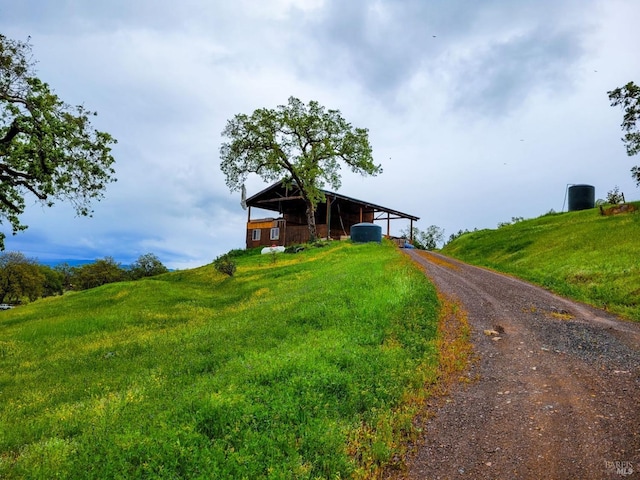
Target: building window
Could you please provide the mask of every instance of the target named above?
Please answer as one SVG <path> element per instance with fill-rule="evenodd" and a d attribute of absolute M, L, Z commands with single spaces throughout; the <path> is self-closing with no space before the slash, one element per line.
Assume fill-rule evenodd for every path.
<path fill-rule="evenodd" d="M 279 233 L 280 229 L 277 227 L 275 228 L 271 228 L 270 235 L 270 240 L 278 240 L 279 238 Z"/>
<path fill-rule="evenodd" d="M 252 234 L 252 241 L 259 241 L 261 237 L 261 230 L 259 229 L 253 229 Z"/>

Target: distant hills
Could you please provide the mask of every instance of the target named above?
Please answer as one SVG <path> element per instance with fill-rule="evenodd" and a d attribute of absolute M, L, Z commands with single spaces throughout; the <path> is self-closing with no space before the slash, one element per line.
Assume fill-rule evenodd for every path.
<path fill-rule="evenodd" d="M 38 263 L 49 266 L 50 267 L 54 267 L 58 265 L 65 264 L 65 263 L 71 266 L 80 266 L 85 264 L 94 263 L 96 259 L 70 259 L 48 260 L 42 260 L 38 259 Z"/>
<path fill-rule="evenodd" d="M 100 256 L 99 258 L 85 259 L 67 259 L 47 260 L 43 260 L 37 259 L 38 263 L 44 265 L 48 266 L 52 268 L 65 263 L 72 267 L 76 267 L 88 264 L 94 263 L 100 258 L 105 258 Z M 120 264 L 121 268 L 127 269 L 131 266 L 128 264 Z"/>

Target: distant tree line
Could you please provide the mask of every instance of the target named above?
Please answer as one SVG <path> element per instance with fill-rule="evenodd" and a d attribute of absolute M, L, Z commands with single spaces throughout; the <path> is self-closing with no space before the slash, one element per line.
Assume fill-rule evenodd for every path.
<path fill-rule="evenodd" d="M 444 229 L 441 228 L 435 225 L 430 225 L 425 232 L 416 227 L 404 229 L 400 231 L 401 236 L 407 239 L 412 238 L 412 244 L 415 248 L 423 250 L 434 250 L 437 248 L 438 244 L 442 242 L 444 237 Z"/>
<path fill-rule="evenodd" d="M 20 252 L 5 252 L 0 255 L 0 303 L 17 304 L 26 301 L 34 301 L 40 298 L 58 295 L 70 290 L 84 290 L 110 283 L 128 280 L 135 280 L 168 272 L 168 270 L 154 254 L 150 253 L 142 255 L 131 265 L 125 268 L 111 257 L 97 260 L 93 263 L 76 266 L 71 266 L 67 263 L 63 263 L 54 267 L 39 264 L 37 260 L 28 258 Z"/>
<path fill-rule="evenodd" d="M 449 237 L 445 244 L 446 246 L 449 242 L 450 243 L 464 235 L 474 232 L 478 232 L 478 228 L 474 228 L 472 232 L 468 229 L 463 230 L 461 229 L 456 233 L 451 233 Z"/>

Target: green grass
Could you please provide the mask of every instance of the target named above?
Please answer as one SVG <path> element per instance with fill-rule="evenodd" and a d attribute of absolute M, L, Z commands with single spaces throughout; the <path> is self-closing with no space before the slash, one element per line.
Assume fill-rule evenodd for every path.
<path fill-rule="evenodd" d="M 526 279 L 545 287 L 559 294 L 601 307 L 632 320 L 640 321 L 640 212 L 613 216 L 602 216 L 596 208 L 582 211 L 544 216 L 520 222 L 494 230 L 484 230 L 466 234 L 446 246 L 442 252 L 470 263 L 488 267 Z"/>
<path fill-rule="evenodd" d="M 434 382 L 438 360 L 436 335 L 438 307 L 436 293 L 423 274 L 391 245 L 341 243 L 292 255 L 248 255 L 237 257 L 238 267 L 235 277 L 226 277 L 208 266 L 140 281 L 106 285 L 96 289 L 38 301 L 0 314 L 0 478 L 128 479 L 133 478 L 297 479 L 370 477 L 402 450 L 402 439 L 411 434 L 413 417 L 425 383 Z"/>

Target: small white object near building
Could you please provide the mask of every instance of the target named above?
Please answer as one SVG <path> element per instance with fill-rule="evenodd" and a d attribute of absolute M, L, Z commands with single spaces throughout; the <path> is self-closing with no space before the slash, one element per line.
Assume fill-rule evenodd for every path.
<path fill-rule="evenodd" d="M 275 246 L 266 247 L 261 250 L 261 254 L 278 253 L 286 252 L 285 251 L 285 247 L 283 246 L 277 246 L 273 245 Z"/>

